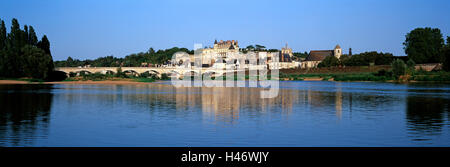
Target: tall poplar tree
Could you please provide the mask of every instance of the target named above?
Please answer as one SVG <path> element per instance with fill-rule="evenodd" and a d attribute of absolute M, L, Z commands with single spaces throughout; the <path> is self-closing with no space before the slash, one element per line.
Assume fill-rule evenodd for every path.
<path fill-rule="evenodd" d="M 7 36 L 6 27 L 4 21 L 0 19 L 1 24 L 0 27 L 0 50 L 2 50 L 6 49 Z"/>
<path fill-rule="evenodd" d="M 29 26 L 29 30 L 27 36 L 28 34 L 28 44 L 36 46 L 38 42 L 38 38 L 37 37 L 34 29 L 33 26 Z"/>
<path fill-rule="evenodd" d="M 6 69 L 7 61 L 8 61 L 6 55 L 6 44 L 7 40 L 6 27 L 4 21 L 0 19 L 1 24 L 0 25 L 0 77 L 3 76 L 5 76 Z"/>

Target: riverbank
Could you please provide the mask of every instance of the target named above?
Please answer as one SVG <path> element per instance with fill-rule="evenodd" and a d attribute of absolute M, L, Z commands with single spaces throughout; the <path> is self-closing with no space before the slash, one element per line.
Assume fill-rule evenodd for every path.
<path fill-rule="evenodd" d="M 405 74 L 400 76 L 396 76 L 388 66 L 360 66 L 358 67 L 330 67 L 326 68 L 306 69 L 292 69 L 280 70 L 280 80 L 295 81 L 363 81 L 391 82 L 403 82 L 401 83 L 410 82 L 450 82 L 450 72 L 442 71 L 436 71 L 414 70 L 406 69 Z"/>
<path fill-rule="evenodd" d="M 381 82 L 398 82 L 402 83 L 415 82 L 439 82 L 450 83 L 450 72 L 440 71 L 411 71 L 397 78 L 391 73 L 393 72 L 382 69 L 377 72 L 350 72 L 310 73 L 303 74 L 293 70 L 291 71 L 280 71 L 279 80 L 282 81 L 334 81 L 357 82 L 364 82 L 368 81 Z M 49 82 L 37 79 L 23 78 L 14 79 L 6 78 L 0 78 L 0 84 L 144 84 L 159 81 L 164 81 L 157 78 L 131 77 L 126 78 L 118 77 L 99 77 L 86 76 L 82 77 L 72 77 L 68 78 L 63 81 L 57 81 Z M 250 77 L 246 75 L 245 80 L 248 80 Z"/>

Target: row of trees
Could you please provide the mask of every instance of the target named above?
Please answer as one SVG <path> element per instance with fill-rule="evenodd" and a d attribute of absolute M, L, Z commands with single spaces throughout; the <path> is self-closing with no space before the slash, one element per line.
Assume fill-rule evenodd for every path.
<path fill-rule="evenodd" d="M 305 59 L 306 59 L 309 54 L 305 51 L 304 53 L 300 52 L 293 52 L 293 60 L 300 61 L 301 61 Z"/>
<path fill-rule="evenodd" d="M 142 63 L 161 64 L 167 64 L 171 60 L 173 55 L 177 52 L 185 52 L 189 54 L 194 54 L 195 51 L 184 48 L 173 47 L 169 49 L 155 51 L 152 47 L 146 52 L 142 52 L 129 55 L 123 58 L 119 58 L 112 56 L 99 57 L 99 58 L 92 60 L 88 59 L 84 60 L 74 59 L 69 56 L 66 60 L 60 61 L 55 61 L 54 63 L 56 67 L 74 67 L 90 65 L 94 67 L 138 67 L 142 65 Z M 263 50 L 271 52 L 276 52 L 280 51 L 276 49 L 271 49 L 265 50 L 265 47 L 260 45 L 250 46 L 241 50 L 245 53 L 248 51 L 259 51 Z"/>
<path fill-rule="evenodd" d="M 443 47 L 442 51 L 443 57 L 443 69 L 446 71 L 450 71 L 450 37 L 447 37 L 447 44 Z"/>
<path fill-rule="evenodd" d="M 406 39 L 404 43 L 405 54 L 406 53 L 410 59 L 419 64 L 428 63 L 443 63 L 443 68 L 448 71 L 450 70 L 449 64 L 450 58 L 450 39 L 447 35 L 447 42 L 446 45 L 443 36 L 439 28 L 431 28 L 427 27 L 425 28 L 417 28 L 413 30 L 406 35 Z"/>
<path fill-rule="evenodd" d="M 134 54 L 129 55 L 124 58 L 119 58 L 112 56 L 101 57 L 93 60 L 83 60 L 74 59 L 69 56 L 67 60 L 61 61 L 55 61 L 55 67 L 74 67 L 90 65 L 94 67 L 139 67 L 144 63 L 150 64 L 148 63 L 155 64 L 167 64 L 171 60 L 173 55 L 177 52 L 185 52 L 190 54 L 194 54 L 194 51 L 184 48 L 173 47 L 173 48 L 162 50 L 155 51 L 152 47 L 146 52 L 142 52 Z"/>
<path fill-rule="evenodd" d="M 250 51 L 261 51 L 274 52 L 278 52 L 281 50 L 275 49 L 267 49 L 265 46 L 256 44 L 257 45 L 250 45 L 244 48 L 240 48 L 240 51 L 244 53 L 248 53 Z"/>
<path fill-rule="evenodd" d="M 53 61 L 50 50 L 50 43 L 45 34 L 39 41 L 36 35 L 34 27 L 25 25 L 22 30 L 17 19 L 12 19 L 11 29 L 9 33 L 7 33 L 5 22 L 0 19 L 1 23 L 0 28 L 0 77 L 16 78 L 25 77 L 29 77 L 39 79 L 44 79 L 48 78 L 54 67 L 53 65 Z"/>
<path fill-rule="evenodd" d="M 251 45 L 247 46 L 244 50 L 249 51 L 261 51 L 266 49 L 266 47 L 261 45 L 255 44 L 257 45 Z"/>
<path fill-rule="evenodd" d="M 379 65 L 389 65 L 394 59 L 394 58 L 393 54 L 389 53 L 379 53 L 374 51 L 372 52 L 366 52 L 350 56 L 345 54 L 340 57 L 339 59 L 334 56 L 329 56 L 325 58 L 322 62 L 318 64 L 318 67 L 322 67 L 343 66 L 358 66 Z"/>
<path fill-rule="evenodd" d="M 404 44 L 405 53 L 408 55 L 408 59 L 415 63 L 419 64 L 430 63 L 442 63 L 445 71 L 450 71 L 450 37 L 447 37 L 447 42 L 446 44 L 441 33 L 440 29 L 434 28 L 416 28 L 407 34 Z M 357 54 L 350 57 L 347 55 L 342 55 L 339 59 L 333 56 L 328 56 L 317 66 L 321 67 L 342 66 L 356 66 L 379 65 L 387 65 L 392 63 L 395 57 L 390 53 L 366 52 L 364 53 Z"/>

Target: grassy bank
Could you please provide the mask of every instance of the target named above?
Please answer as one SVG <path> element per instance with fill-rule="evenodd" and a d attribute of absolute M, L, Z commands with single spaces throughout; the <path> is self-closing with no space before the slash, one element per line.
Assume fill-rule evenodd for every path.
<path fill-rule="evenodd" d="M 421 71 L 417 71 L 411 74 L 411 80 L 416 81 L 424 81 L 441 82 L 446 82 L 450 81 L 450 72 L 440 71 L 431 72 Z"/>
<path fill-rule="evenodd" d="M 146 82 L 154 82 L 158 80 L 167 80 L 169 79 L 167 75 L 165 74 L 161 75 L 161 78 L 155 75 L 142 75 L 142 74 L 137 76 L 131 75 L 127 75 L 122 73 L 116 74 L 108 74 L 94 73 L 90 74 L 82 73 L 84 74 L 76 75 L 72 75 L 64 80 L 62 80 L 67 82 L 76 81 L 125 81 Z"/>
<path fill-rule="evenodd" d="M 282 70 L 280 72 L 280 80 L 311 80 L 312 77 L 316 80 L 331 81 L 367 81 L 390 82 L 433 82 L 450 82 L 450 72 L 440 71 L 407 70 L 404 75 L 399 76 L 395 76 L 390 68 L 386 66 L 376 66 L 372 67 L 363 66 L 359 67 L 355 67 L 345 68 L 340 67 L 324 68 L 311 69 L 309 70 L 305 69 L 301 69 L 295 70 L 296 69 Z M 350 69 L 355 69 L 355 71 L 349 70 Z"/>
<path fill-rule="evenodd" d="M 10 80 L 19 81 L 23 81 L 33 83 L 42 83 L 46 81 L 41 79 L 25 78 L 0 78 L 0 80 Z"/>
<path fill-rule="evenodd" d="M 314 80 L 333 81 L 383 81 L 394 80 L 394 78 L 390 76 L 379 76 L 378 77 L 376 73 L 352 73 L 344 74 L 340 73 L 342 74 L 284 74 L 280 75 L 280 80 L 291 80 L 298 81 L 307 80 L 311 80 L 316 79 Z"/>

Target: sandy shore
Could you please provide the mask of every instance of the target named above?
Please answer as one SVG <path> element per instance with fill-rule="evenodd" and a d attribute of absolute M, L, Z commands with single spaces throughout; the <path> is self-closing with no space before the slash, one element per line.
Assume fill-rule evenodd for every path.
<path fill-rule="evenodd" d="M 0 80 L 0 84 L 28 84 L 31 82 L 24 81 L 10 80 Z"/>
<path fill-rule="evenodd" d="M 307 77 L 303 79 L 305 80 L 303 81 L 323 81 L 323 78 L 316 77 L 318 78 L 312 77 Z"/>
<path fill-rule="evenodd" d="M 109 80 L 103 81 L 73 81 L 55 82 L 44 82 L 40 83 L 36 82 L 20 81 L 16 80 L 0 80 L 0 84 L 150 84 L 146 82 L 142 82 L 123 80 L 113 81 Z"/>
<path fill-rule="evenodd" d="M 323 78 L 317 77 L 307 77 L 302 79 L 304 80 L 302 81 L 323 81 Z M 291 79 L 293 78 L 280 78 L 280 81 L 293 81 Z"/>

